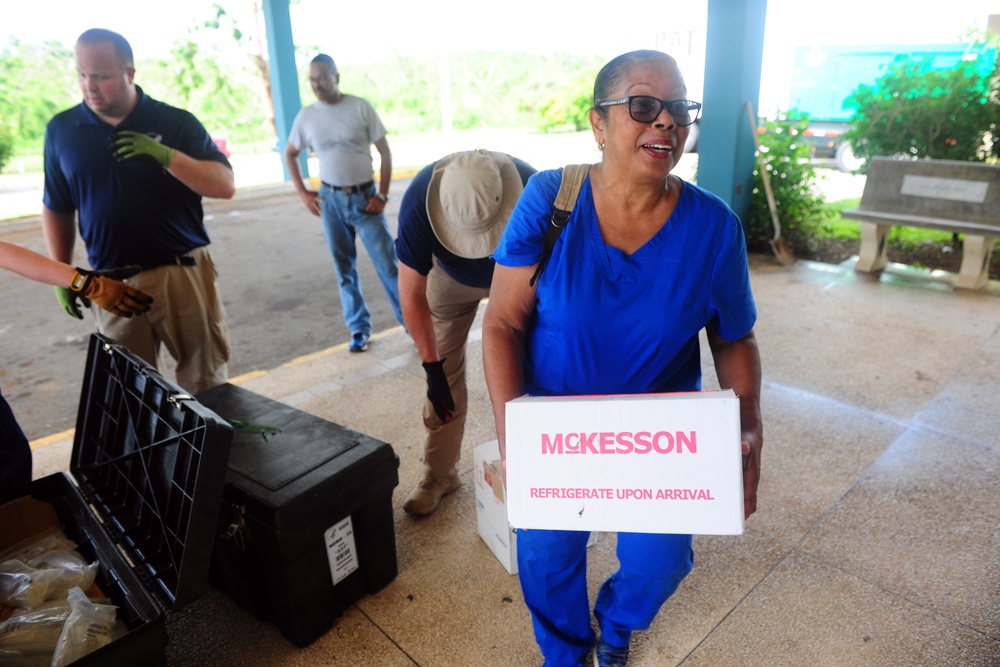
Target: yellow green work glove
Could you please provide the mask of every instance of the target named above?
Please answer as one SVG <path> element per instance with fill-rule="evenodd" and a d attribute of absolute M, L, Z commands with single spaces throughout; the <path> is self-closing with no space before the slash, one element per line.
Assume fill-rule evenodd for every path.
<path fill-rule="evenodd" d="M 70 289 L 65 287 L 55 287 L 55 292 L 59 303 L 68 314 L 77 319 L 83 319 L 83 315 L 81 309 L 81 303 L 84 308 L 89 308 L 90 304 L 89 300 L 81 294 L 77 294 Z"/>
<path fill-rule="evenodd" d="M 166 169 L 170 166 L 174 153 L 174 149 L 164 145 L 154 138 L 142 133 L 131 131 L 118 131 L 111 136 L 111 149 L 118 161 L 134 159 L 139 159 L 152 162 Z"/>
<path fill-rule="evenodd" d="M 89 300 L 106 310 L 116 315 L 128 318 L 148 311 L 153 301 L 151 296 L 129 285 L 100 273 L 77 268 L 68 290 L 73 296 L 80 296 L 85 301 Z"/>

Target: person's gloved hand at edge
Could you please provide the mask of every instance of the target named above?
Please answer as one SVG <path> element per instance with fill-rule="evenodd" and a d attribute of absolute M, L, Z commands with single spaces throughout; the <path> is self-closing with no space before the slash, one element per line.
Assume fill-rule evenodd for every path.
<path fill-rule="evenodd" d="M 437 415 L 445 424 L 454 418 L 453 412 L 455 405 L 443 366 L 445 358 L 438 361 L 421 363 L 427 375 L 427 395 Z"/>
<path fill-rule="evenodd" d="M 74 274 L 69 287 L 55 287 L 57 299 L 67 313 L 78 319 L 83 319 L 80 304 L 88 308 L 91 301 L 114 314 L 128 318 L 148 311 L 153 301 L 152 297 L 145 293 L 120 281 L 119 278 L 131 277 L 140 271 L 140 267 L 127 267 L 106 271 L 93 271 L 77 268 Z"/>
<path fill-rule="evenodd" d="M 151 161 L 165 169 L 169 168 L 174 155 L 174 149 L 164 145 L 148 135 L 133 131 L 124 130 L 114 133 L 111 137 L 111 149 L 119 162 L 136 158 Z"/>

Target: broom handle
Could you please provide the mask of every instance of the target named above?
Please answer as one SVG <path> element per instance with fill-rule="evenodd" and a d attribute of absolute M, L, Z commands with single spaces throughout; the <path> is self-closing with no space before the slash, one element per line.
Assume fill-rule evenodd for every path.
<path fill-rule="evenodd" d="M 768 203 L 770 213 L 775 230 L 775 238 L 779 238 L 781 233 L 780 222 L 778 218 L 774 197 L 770 182 L 769 175 L 761 154 L 756 121 L 754 117 L 753 109 L 749 100 L 746 104 L 747 111 L 757 155 L 757 160 L 761 174 Z"/>

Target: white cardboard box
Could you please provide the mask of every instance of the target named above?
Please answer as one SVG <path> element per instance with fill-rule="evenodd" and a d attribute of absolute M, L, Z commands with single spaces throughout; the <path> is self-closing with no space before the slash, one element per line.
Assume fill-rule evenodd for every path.
<path fill-rule="evenodd" d="M 476 487 L 475 491 L 478 529 L 481 537 L 504 567 L 511 574 L 517 574 L 516 533 L 508 521 L 498 443 L 495 439 L 474 448 L 474 470 Z M 598 541 L 599 533 L 592 532 L 588 542 L 588 548 Z"/>
<path fill-rule="evenodd" d="M 509 573 L 516 574 L 518 570 L 516 555 L 516 532 L 509 526 L 503 485 L 498 442 L 495 440 L 476 447 L 474 451 L 474 464 L 476 505 L 478 530 L 481 537 Z"/>
<path fill-rule="evenodd" d="M 742 461 L 739 402 L 732 390 L 663 394 L 563 397 L 521 397 L 506 403 L 508 521 L 519 528 L 730 535 L 743 533 Z"/>

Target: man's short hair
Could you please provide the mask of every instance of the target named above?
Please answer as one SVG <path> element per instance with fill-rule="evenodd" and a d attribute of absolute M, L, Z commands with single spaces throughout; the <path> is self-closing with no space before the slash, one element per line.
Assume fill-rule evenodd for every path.
<path fill-rule="evenodd" d="M 123 70 L 134 66 L 134 60 L 132 48 L 127 40 L 120 34 L 110 30 L 97 28 L 87 30 L 80 35 L 77 42 L 91 45 L 99 43 L 108 43 L 112 44 L 118 57 L 118 62 Z"/>
<path fill-rule="evenodd" d="M 312 59 L 311 64 L 321 64 L 325 65 L 329 67 L 332 73 L 337 73 L 337 68 L 335 63 L 331 56 L 324 54 L 319 54 Z"/>

